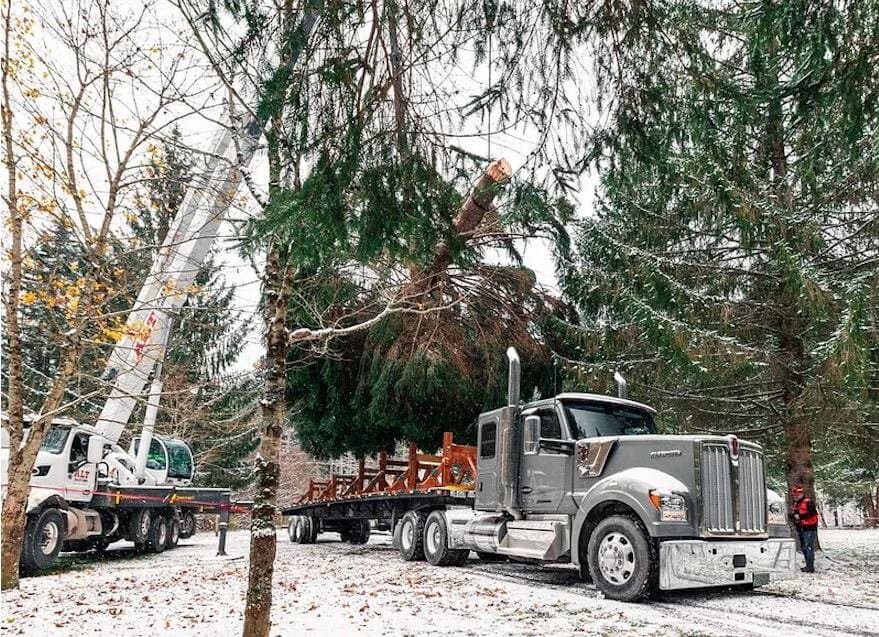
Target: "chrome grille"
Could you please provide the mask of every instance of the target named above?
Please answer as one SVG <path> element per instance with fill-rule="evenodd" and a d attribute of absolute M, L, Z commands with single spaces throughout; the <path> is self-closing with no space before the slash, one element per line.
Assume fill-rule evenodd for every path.
<path fill-rule="evenodd" d="M 734 533 L 732 488 L 729 454 L 726 446 L 704 444 L 702 448 L 701 460 L 703 513 L 702 525 L 705 530 L 715 533 Z"/>
<path fill-rule="evenodd" d="M 734 466 L 730 460 L 729 447 L 725 444 L 702 443 L 701 455 L 702 529 L 712 534 L 763 533 L 766 527 L 766 496 L 762 455 L 758 450 L 741 448 L 738 464 Z"/>
<path fill-rule="evenodd" d="M 740 530 L 745 533 L 754 533 L 763 532 L 766 527 L 766 492 L 764 480 L 763 461 L 762 455 L 757 451 L 743 448 L 740 453 L 739 466 L 739 510 Z"/>

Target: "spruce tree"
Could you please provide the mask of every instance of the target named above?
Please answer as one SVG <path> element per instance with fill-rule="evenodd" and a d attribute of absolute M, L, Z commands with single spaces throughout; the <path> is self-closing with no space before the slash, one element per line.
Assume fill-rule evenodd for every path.
<path fill-rule="evenodd" d="M 815 453 L 827 452 L 819 462 L 836 461 L 853 426 L 875 433 L 877 307 L 879 239 L 877 195 L 879 78 L 875 61 L 879 55 L 879 6 L 874 2 L 787 1 L 765 0 L 743 4 L 688 2 L 637 3 L 594 15 L 597 73 L 608 124 L 596 131 L 583 163 L 596 167 L 601 177 L 597 214 L 581 224 L 575 259 L 569 263 L 564 288 L 579 303 L 583 324 L 572 336 L 584 371 L 603 360 L 632 369 L 640 386 L 671 414 L 673 427 L 694 431 L 732 432 L 767 443 L 775 475 L 813 490 Z"/>

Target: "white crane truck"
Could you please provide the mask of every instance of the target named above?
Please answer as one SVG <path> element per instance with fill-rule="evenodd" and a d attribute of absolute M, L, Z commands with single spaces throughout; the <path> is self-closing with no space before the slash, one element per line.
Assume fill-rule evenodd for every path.
<path fill-rule="evenodd" d="M 247 165 L 255 152 L 262 128 L 251 119 L 243 125 L 224 127 L 215 135 L 202 176 L 188 190 L 127 319 L 123 335 L 112 350 L 103 379 L 111 388 L 95 426 L 66 419 L 54 419 L 35 461 L 27 506 L 27 523 L 20 569 L 26 574 L 51 567 L 59 552 L 106 548 L 107 544 L 124 538 L 156 553 L 175 546 L 179 538 L 195 533 L 195 512 L 219 512 L 225 521 L 231 508 L 229 489 L 190 487 L 194 472 L 192 451 L 184 441 L 155 437 L 153 431 L 162 388 L 161 371 L 174 310 L 181 307 L 217 235 L 218 228 L 242 178 L 238 166 Z M 125 451 L 118 443 L 139 400 L 146 399 L 146 410 L 142 430 Z M 10 454 L 8 433 L 3 429 L 0 473 L 5 489 Z M 220 553 L 224 547 L 226 521 L 220 523 Z"/>

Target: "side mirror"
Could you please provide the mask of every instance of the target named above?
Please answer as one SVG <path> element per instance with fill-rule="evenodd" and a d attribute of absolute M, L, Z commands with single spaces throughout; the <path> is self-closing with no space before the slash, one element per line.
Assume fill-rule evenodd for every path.
<path fill-rule="evenodd" d="M 103 456 L 103 452 L 104 440 L 102 436 L 98 435 L 91 435 L 89 439 L 87 451 L 87 462 L 90 463 L 96 464 L 102 460 Z"/>
<path fill-rule="evenodd" d="M 541 418 L 536 415 L 525 416 L 524 423 L 523 446 L 523 453 L 527 455 L 532 455 L 537 454 L 539 450 L 541 427 Z"/>

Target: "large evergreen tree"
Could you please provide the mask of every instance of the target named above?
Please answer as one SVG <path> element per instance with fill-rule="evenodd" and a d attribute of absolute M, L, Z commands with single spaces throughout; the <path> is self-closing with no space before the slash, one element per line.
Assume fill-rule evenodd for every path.
<path fill-rule="evenodd" d="M 875 424 L 879 233 L 877 190 L 879 110 L 879 4 L 872 2 L 762 0 L 744 3 L 673 1 L 649 3 L 604 3 L 594 16 L 598 78 L 609 125 L 596 131 L 588 158 L 601 174 L 597 215 L 581 224 L 577 252 L 564 285 L 580 306 L 584 325 L 574 332 L 581 361 L 613 361 L 631 369 L 644 391 L 675 413 L 671 425 L 693 431 L 730 431 L 768 443 L 778 475 L 813 488 L 815 453 L 827 451 L 820 462 L 834 462 L 853 441 L 853 428 L 875 452 Z"/>

